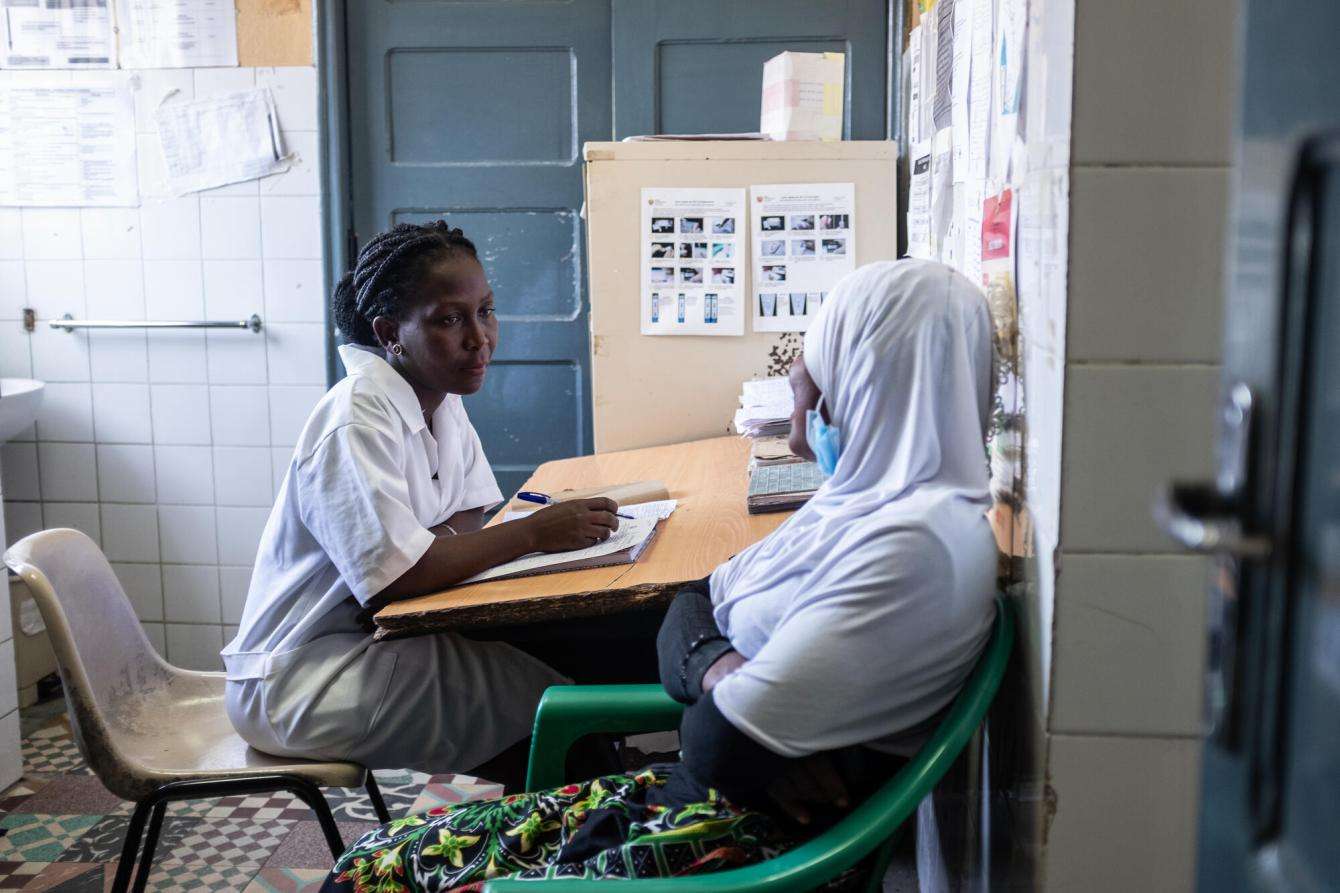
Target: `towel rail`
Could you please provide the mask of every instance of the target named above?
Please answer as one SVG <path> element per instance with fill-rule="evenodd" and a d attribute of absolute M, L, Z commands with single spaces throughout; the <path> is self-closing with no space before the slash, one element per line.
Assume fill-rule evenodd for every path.
<path fill-rule="evenodd" d="M 264 325 L 259 315 L 255 314 L 244 320 L 112 320 L 76 319 L 66 313 L 62 318 L 48 321 L 50 326 L 72 332 L 76 329 L 181 328 L 203 328 L 248 329 L 254 333 L 259 333 Z"/>

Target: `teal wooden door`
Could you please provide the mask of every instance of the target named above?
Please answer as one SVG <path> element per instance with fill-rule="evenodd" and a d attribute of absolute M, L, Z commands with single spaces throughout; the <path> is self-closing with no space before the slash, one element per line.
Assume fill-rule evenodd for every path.
<path fill-rule="evenodd" d="M 851 0 L 817 4 L 788 0 L 513 0 L 388 2 L 347 2 L 333 54 L 343 68 L 326 79 L 348 131 L 348 145 L 328 146 L 343 176 L 336 175 L 332 204 L 352 228 L 330 254 L 350 263 L 350 247 L 396 222 L 445 217 L 475 240 L 495 290 L 501 325 L 500 346 L 482 391 L 465 402 L 504 492 L 512 492 L 543 461 L 591 452 L 590 376 L 580 153 L 582 144 L 638 133 L 757 130 L 762 61 L 783 50 L 848 52 L 847 134 L 851 139 L 883 139 L 889 117 L 886 0 Z"/>

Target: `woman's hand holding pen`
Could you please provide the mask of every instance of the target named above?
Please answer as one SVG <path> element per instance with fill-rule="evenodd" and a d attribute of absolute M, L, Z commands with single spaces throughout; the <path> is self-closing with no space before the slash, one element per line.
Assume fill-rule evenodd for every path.
<path fill-rule="evenodd" d="M 552 504 L 538 510 L 529 516 L 512 523 L 526 526 L 535 551 L 550 552 L 567 551 L 586 548 L 608 539 L 618 527 L 617 504 L 609 498 L 597 497 L 586 499 L 576 499 Z"/>

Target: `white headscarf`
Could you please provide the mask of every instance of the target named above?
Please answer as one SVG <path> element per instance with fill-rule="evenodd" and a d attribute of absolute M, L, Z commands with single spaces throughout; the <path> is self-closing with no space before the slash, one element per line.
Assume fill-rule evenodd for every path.
<path fill-rule="evenodd" d="M 864 266 L 839 282 L 805 337 L 805 360 L 843 445 L 834 474 L 805 506 L 771 535 L 714 571 L 711 586 L 717 624 L 750 662 L 715 688 L 716 705 L 737 727 L 776 752 L 792 756 L 859 743 L 885 743 L 890 750 L 910 750 L 914 743 L 893 741 L 902 732 L 930 718 L 954 697 L 990 632 L 996 556 L 994 540 L 984 513 L 990 502 L 984 441 L 991 405 L 991 325 L 985 298 L 966 278 L 938 262 L 906 259 Z"/>

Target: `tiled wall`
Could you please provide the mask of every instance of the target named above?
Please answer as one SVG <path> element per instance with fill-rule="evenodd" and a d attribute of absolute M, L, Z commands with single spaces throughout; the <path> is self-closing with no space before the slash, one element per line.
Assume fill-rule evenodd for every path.
<path fill-rule="evenodd" d="M 1194 869 L 1206 565 L 1179 553 L 1151 522 L 1150 505 L 1155 485 L 1174 477 L 1207 477 L 1211 472 L 1211 426 L 1218 385 L 1231 108 L 1236 86 L 1235 4 L 1202 0 L 1162 7 L 1156 28 L 1137 5 L 1077 0 L 1070 226 L 1071 231 L 1060 543 L 1048 771 L 1053 812 L 1046 839 L 1045 884 L 1051 890 L 1185 890 L 1194 887 Z"/>
<path fill-rule="evenodd" d="M 92 74 L 0 72 L 3 81 L 130 78 L 137 85 L 135 109 L 142 207 L 100 209 L 0 209 L 0 374 L 44 379 L 47 395 L 34 431 L 4 446 L 0 458 L 9 542 L 44 527 L 69 526 L 83 530 L 102 544 L 150 637 L 172 662 L 188 667 L 219 668 L 218 652 L 240 618 L 255 548 L 300 427 L 325 388 L 324 316 L 315 68 L 239 68 Z M 274 94 L 286 143 L 297 159 L 288 173 L 178 198 L 166 194 L 151 110 L 170 90 L 187 99 L 255 87 L 269 87 Z M 260 336 L 243 330 L 67 333 L 45 323 L 66 313 L 104 319 L 241 319 L 258 312 L 266 325 Z M 39 326 L 30 336 L 20 325 L 22 307 L 35 308 Z"/>

